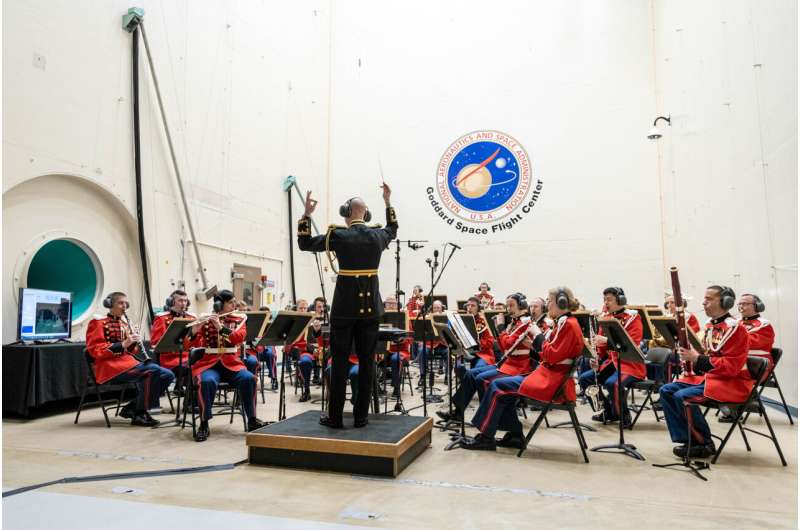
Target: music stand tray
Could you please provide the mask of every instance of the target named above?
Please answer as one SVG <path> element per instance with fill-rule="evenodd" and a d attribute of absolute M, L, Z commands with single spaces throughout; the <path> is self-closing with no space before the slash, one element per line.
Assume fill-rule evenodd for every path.
<path fill-rule="evenodd" d="M 498 314 L 504 313 L 504 311 L 486 310 L 483 314 L 489 328 L 493 336 L 493 337 L 497 338 L 500 333 L 498 329 L 494 320 L 494 316 Z"/>
<path fill-rule="evenodd" d="M 456 301 L 457 311 L 462 312 L 466 312 L 466 306 L 468 302 L 468 300 L 458 300 Z"/>
<path fill-rule="evenodd" d="M 171 323 L 157 344 L 152 350 L 156 353 L 180 352 L 184 350 L 183 340 L 185 336 L 189 331 L 188 324 L 194 321 L 192 319 L 184 318 L 175 318 Z"/>
<path fill-rule="evenodd" d="M 475 341 L 476 343 L 481 344 L 478 336 L 476 324 L 474 315 L 468 314 L 464 314 L 458 313 L 459 316 L 463 322 L 468 331 Z"/>
<path fill-rule="evenodd" d="M 418 342 L 422 342 L 432 338 L 434 339 L 438 337 L 438 332 L 433 325 L 430 315 L 423 319 L 415 319 L 411 322 L 414 341 Z"/>
<path fill-rule="evenodd" d="M 594 447 L 590 450 L 601 452 L 610 450 L 622 454 L 644 461 L 645 459 L 632 444 L 625 443 L 624 436 L 624 417 L 622 413 L 622 400 L 624 396 L 621 366 L 622 361 L 645 364 L 645 356 L 633 341 L 617 319 L 599 320 L 598 323 L 608 341 L 608 349 L 617 352 L 617 362 L 616 369 L 620 379 L 617 385 L 617 402 L 620 408 L 619 429 L 619 442 L 615 444 L 607 444 Z"/>
<path fill-rule="evenodd" d="M 661 335 L 669 344 L 670 348 L 677 349 L 678 332 L 677 327 L 677 321 L 675 317 L 667 316 L 650 317 L 654 326 Z M 692 330 L 687 327 L 687 337 L 691 346 L 699 353 L 705 353 L 705 348 L 696 334 Z"/>
<path fill-rule="evenodd" d="M 245 340 L 246 343 L 255 343 L 263 334 L 268 322 L 267 318 L 268 314 L 265 310 L 262 312 L 246 312 L 247 319 L 246 322 L 246 328 L 247 334 Z"/>
<path fill-rule="evenodd" d="M 314 317 L 313 313 L 300 312 L 294 311 L 279 311 L 275 316 L 268 324 L 256 346 L 282 346 L 286 344 L 290 344 L 297 341 L 306 330 Z"/>

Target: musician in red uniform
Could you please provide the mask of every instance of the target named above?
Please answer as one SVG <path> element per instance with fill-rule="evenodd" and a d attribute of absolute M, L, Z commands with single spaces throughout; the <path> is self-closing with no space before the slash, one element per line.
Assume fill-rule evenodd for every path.
<path fill-rule="evenodd" d="M 474 295 L 479 301 L 481 309 L 489 309 L 493 308 L 494 304 L 494 296 L 490 292 L 490 287 L 488 283 L 482 282 L 479 286 L 478 292 Z"/>
<path fill-rule="evenodd" d="M 192 346 L 205 348 L 205 354 L 192 364 L 192 376 L 197 382 L 197 396 L 201 419 L 201 423 L 196 435 L 196 441 L 203 442 L 210 436 L 209 421 L 212 416 L 212 407 L 218 386 L 221 381 L 228 382 L 237 388 L 247 419 L 248 431 L 262 427 L 264 424 L 256 418 L 256 377 L 246 367 L 239 354 L 239 346 L 244 342 L 246 335 L 246 318 L 229 314 L 236 308 L 234 294 L 228 290 L 221 290 L 214 297 L 214 313 L 206 320 L 198 321 L 192 328 L 194 337 Z"/>
<path fill-rule="evenodd" d="M 505 300 L 511 315 L 509 319 L 496 314 L 495 321 L 500 332 L 497 341 L 505 355 L 497 363 L 477 367 L 467 371 L 453 397 L 453 415 L 443 411 L 437 411 L 437 415 L 446 421 L 463 419 L 463 413 L 477 391 L 481 401 L 490 382 L 497 378 L 521 375 L 526 375 L 533 370 L 534 358 L 543 338 L 539 329 L 531 320 L 527 313 L 528 305 L 525 295 L 521 293 L 514 293 Z M 537 342 L 534 348 L 534 338 Z"/>
<path fill-rule="evenodd" d="M 96 381 L 100 384 L 104 383 L 119 384 L 132 382 L 136 384 L 138 392 L 136 400 L 120 411 L 120 416 L 132 419 L 132 425 L 151 427 L 160 424 L 149 413 L 150 409 L 158 407 L 160 395 L 175 380 L 175 375 L 169 370 L 149 360 L 142 362 L 133 355 L 143 355 L 138 344 L 142 338 L 131 327 L 124 316 L 129 306 L 127 296 L 121 292 L 113 292 L 104 299 L 103 306 L 110 310 L 105 317 L 96 317 L 89 322 L 86 335 L 86 350 L 94 360 L 93 368 Z"/>
<path fill-rule="evenodd" d="M 441 362 L 444 359 L 448 352 L 446 344 L 443 339 L 438 338 L 434 338 L 425 344 L 418 354 L 419 369 L 420 375 L 417 387 L 420 388 L 425 384 L 425 378 L 429 368 L 429 364 L 428 359 Z M 431 306 L 431 315 L 443 314 L 445 308 L 443 304 L 440 300 L 434 300 Z M 444 373 L 440 363 L 440 373 Z"/>
<path fill-rule="evenodd" d="M 741 323 L 748 332 L 749 342 L 749 355 L 759 356 L 768 359 L 770 363 L 770 371 L 774 362 L 771 354 L 775 339 L 775 334 L 774 329 L 770 322 L 759 314 L 766 309 L 763 302 L 757 295 L 751 294 L 744 294 L 739 298 L 738 307 L 741 317 Z"/>
<path fill-rule="evenodd" d="M 409 299 L 406 305 L 406 309 L 409 313 L 410 317 L 414 318 L 419 311 L 420 311 L 424 304 L 424 297 L 423 290 L 421 285 L 415 285 L 412 291 L 412 295 Z"/>
<path fill-rule="evenodd" d="M 706 315 L 710 318 L 705 327 L 703 342 L 706 352 L 702 354 L 692 349 L 679 348 L 679 357 L 685 362 L 691 363 L 692 371 L 684 375 L 675 382 L 662 386 L 660 392 L 663 411 L 672 442 L 680 444 L 673 449 L 675 456 L 686 457 L 689 434 L 684 400 L 701 395 L 722 402 L 744 402 L 751 391 L 753 383 L 746 366 L 750 340 L 746 328 L 730 315 L 729 311 L 733 306 L 736 294 L 728 287 L 714 285 L 705 290 L 703 305 Z M 690 458 L 704 458 L 714 455 L 716 451 L 709 427 L 704 416 L 697 405 L 690 405 L 693 427 L 691 432 L 692 440 Z"/>
<path fill-rule="evenodd" d="M 495 450 L 497 446 L 520 448 L 524 446 L 524 435 L 516 410 L 517 400 L 522 396 L 541 401 L 574 402 L 576 398 L 574 385 L 569 377 L 576 359 L 581 355 L 584 343 L 580 325 L 571 312 L 579 309 L 579 302 L 568 287 L 550 289 L 547 302 L 548 313 L 555 322 L 553 329 L 549 331 L 542 345 L 540 354 L 541 362 L 535 371 L 526 376 L 520 375 L 494 379 L 491 384 L 472 420 L 472 424 L 480 430 L 478 436 L 462 445 L 465 449 L 478 450 Z M 497 429 L 507 431 L 501 440 L 494 440 Z"/>
<path fill-rule="evenodd" d="M 175 290 L 166 299 L 163 312 L 156 315 L 151 327 L 150 340 L 152 348 L 156 347 L 175 318 L 195 320 L 196 316 L 187 311 L 190 305 L 190 301 L 186 292 L 182 290 Z M 181 377 L 187 369 L 188 363 L 188 341 L 184 341 L 184 351 L 164 352 L 159 353 L 159 364 L 163 367 L 172 370 L 176 377 Z"/>
<path fill-rule="evenodd" d="M 593 420 L 606 423 L 620 421 L 620 406 L 616 403 L 618 394 L 616 386 L 620 379 L 616 371 L 618 352 L 608 349 L 608 339 L 604 336 L 601 328 L 596 335 L 594 344 L 598 357 L 602 362 L 598 368 L 598 383 L 604 385 L 606 392 L 601 394 L 603 410 L 592 417 Z M 641 319 L 637 311 L 625 309 L 626 295 L 621 287 L 608 287 L 603 291 L 604 301 L 605 318 L 616 318 L 628 334 L 635 345 L 639 345 L 643 336 L 643 327 Z M 646 378 L 646 365 L 623 360 L 621 364 L 622 376 L 621 380 L 625 389 L 636 382 Z M 623 399 L 622 408 L 622 416 L 624 424 L 628 425 L 631 420 L 627 405 L 627 401 Z M 594 374 L 593 370 L 583 374 L 579 377 L 585 382 L 588 376 L 594 384 Z M 597 361 L 592 360 L 592 369 L 596 367 Z M 627 395 L 623 390 L 623 396 Z"/>
<path fill-rule="evenodd" d="M 701 327 L 698 318 L 692 313 L 691 313 L 684 307 L 684 311 L 687 326 L 696 334 L 700 332 Z M 672 315 L 676 315 L 676 309 L 674 297 L 673 295 L 667 295 L 665 298 L 664 308 L 667 314 Z M 688 304 L 684 297 L 684 305 L 685 307 Z"/>

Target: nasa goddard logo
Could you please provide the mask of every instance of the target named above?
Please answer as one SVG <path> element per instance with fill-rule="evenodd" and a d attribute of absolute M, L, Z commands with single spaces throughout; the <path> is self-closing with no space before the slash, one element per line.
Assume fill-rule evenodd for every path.
<path fill-rule="evenodd" d="M 425 189 L 431 205 L 441 219 L 462 233 L 486 235 L 510 229 L 531 212 L 540 195 L 543 182 L 539 179 L 533 181 L 530 159 L 522 145 L 510 135 L 498 131 L 485 130 L 468 133 L 457 139 L 445 151 L 437 167 L 436 186 Z"/>

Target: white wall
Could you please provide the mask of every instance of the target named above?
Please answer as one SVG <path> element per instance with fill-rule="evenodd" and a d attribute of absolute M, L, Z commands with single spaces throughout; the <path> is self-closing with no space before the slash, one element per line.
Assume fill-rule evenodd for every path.
<path fill-rule="evenodd" d="M 695 2 L 670 0 L 654 2 L 655 29 L 654 36 L 659 114 L 672 114 L 672 123 L 659 143 L 661 157 L 659 171 L 664 193 L 663 210 L 667 264 L 680 265 L 683 287 L 700 299 L 704 287 L 715 282 L 731 286 L 739 294 L 747 292 L 759 294 L 766 304 L 765 316 L 772 321 L 777 333 L 776 345 L 786 351 L 777 372 L 791 403 L 797 403 L 797 3 L 792 1 L 753 2 L 744 0 Z"/>
<path fill-rule="evenodd" d="M 721 282 L 763 294 L 788 356 L 780 375 L 796 403 L 796 330 L 796 7 L 790 2 L 579 1 L 423 2 L 285 2 L 140 1 L 210 283 L 228 288 L 233 262 L 260 266 L 289 298 L 287 209 L 281 182 L 291 173 L 321 201 L 315 218 L 321 228 L 338 221 L 337 206 L 352 195 L 364 195 L 381 223 L 378 159 L 393 190 L 403 239 L 429 239 L 422 251 L 403 250 L 402 289 L 428 281 L 424 259 L 448 240 L 462 245 L 437 291 L 461 299 L 487 279 L 499 297 L 518 289 L 537 296 L 555 284 L 571 285 L 588 306 L 597 307 L 604 286 L 623 285 L 632 303 L 660 302 L 669 264 L 680 265 L 685 290 L 698 300 L 706 283 Z M 14 208 L 17 185 L 43 175 L 73 175 L 96 184 L 123 224 L 134 222 L 130 86 L 130 35 L 119 27 L 130 2 L 13 1 L 4 3 L 4 208 Z M 434 184 L 437 162 L 451 141 L 475 129 L 494 129 L 513 135 L 525 147 L 544 189 L 534 211 L 510 231 L 481 239 L 460 234 L 433 214 L 425 189 Z M 183 279 L 190 291 L 199 287 L 150 80 L 142 57 L 142 136 L 147 240 L 155 303 Z M 3 311 L 10 316 L 16 309 L 9 280 L 25 246 L 48 227 L 22 221 L 3 233 Z M 298 296 L 312 298 L 320 291 L 313 256 L 296 252 Z M 129 270 L 103 287 L 137 292 L 136 245 L 131 241 Z M 659 143 L 646 141 L 645 132 L 658 113 L 672 113 L 674 124 Z M 381 276 L 384 295 L 394 288 L 393 255 L 385 253 Z M 41 207 L 69 217 L 65 201 L 42 201 Z M 93 238 L 108 233 L 105 210 L 99 209 Z M 92 209 L 94 198 L 74 207 Z M 7 325 L 2 338 L 13 340 Z"/>

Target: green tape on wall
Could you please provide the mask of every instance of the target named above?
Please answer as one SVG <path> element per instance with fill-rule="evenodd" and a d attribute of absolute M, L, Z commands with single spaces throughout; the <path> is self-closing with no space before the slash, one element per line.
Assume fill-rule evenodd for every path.
<path fill-rule="evenodd" d="M 97 275 L 92 261 L 85 251 L 78 245 L 68 240 L 54 240 L 42 246 L 34 256 L 29 267 L 27 278 L 27 287 L 72 292 L 73 298 L 73 319 L 80 316 L 89 309 L 94 298 L 97 287 Z"/>

